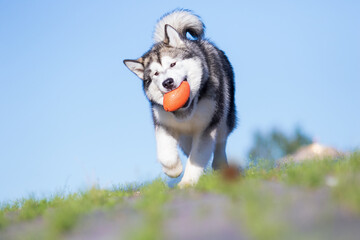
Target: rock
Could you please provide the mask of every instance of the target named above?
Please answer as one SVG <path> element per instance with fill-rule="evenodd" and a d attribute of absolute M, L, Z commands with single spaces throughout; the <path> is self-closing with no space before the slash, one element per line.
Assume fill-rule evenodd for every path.
<path fill-rule="evenodd" d="M 301 148 L 293 154 L 288 155 L 278 160 L 277 161 L 278 164 L 281 164 L 293 162 L 298 163 L 303 162 L 309 160 L 319 160 L 327 158 L 336 158 L 341 157 L 345 155 L 344 153 L 334 148 L 327 146 L 322 145 L 318 143 L 314 143 L 309 145 L 308 145 Z"/>

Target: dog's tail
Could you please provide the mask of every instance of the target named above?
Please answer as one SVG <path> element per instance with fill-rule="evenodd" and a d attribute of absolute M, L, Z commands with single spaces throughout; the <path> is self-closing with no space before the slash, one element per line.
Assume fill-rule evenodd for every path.
<path fill-rule="evenodd" d="M 188 32 L 193 38 L 198 39 L 203 38 L 205 26 L 198 16 L 194 14 L 189 10 L 179 9 L 180 10 L 175 10 L 165 15 L 157 22 L 154 33 L 153 38 L 156 43 L 164 41 L 165 37 L 165 25 L 168 24 L 174 28 L 185 39 Z"/>

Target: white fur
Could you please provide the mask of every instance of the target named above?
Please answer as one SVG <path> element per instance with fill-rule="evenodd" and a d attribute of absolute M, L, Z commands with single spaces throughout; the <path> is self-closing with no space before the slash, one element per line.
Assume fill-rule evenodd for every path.
<path fill-rule="evenodd" d="M 209 124 L 212 118 L 213 112 L 215 108 L 216 103 L 212 100 L 208 99 L 205 99 L 200 102 L 197 105 L 190 116 L 185 119 L 180 119 L 176 118 L 173 114 L 165 111 L 160 107 L 155 107 L 154 110 L 155 117 L 159 120 L 159 123 L 168 127 L 179 133 L 191 135 L 198 134 L 205 130 L 205 129 Z"/>
<path fill-rule="evenodd" d="M 155 133 L 157 145 L 157 152 L 158 160 L 163 166 L 163 170 L 168 176 L 173 177 L 178 177 L 182 172 L 182 164 L 180 159 L 178 155 L 177 147 L 178 143 L 177 140 L 177 136 L 173 136 L 168 133 L 164 128 L 157 126 L 155 129 Z"/>
<path fill-rule="evenodd" d="M 186 186 L 196 184 L 203 172 L 203 171 L 207 164 L 214 150 L 215 141 L 216 137 L 216 129 L 210 133 L 205 135 L 201 134 L 196 134 L 198 135 L 193 136 L 191 151 L 188 159 L 186 165 L 185 171 L 182 179 L 179 184 L 179 187 L 182 188 Z"/>
<path fill-rule="evenodd" d="M 182 121 L 176 118 L 172 113 L 166 112 L 160 107 L 155 107 L 154 110 L 155 117 L 159 120 L 161 125 L 167 126 L 172 132 L 171 136 L 163 127 L 157 126 L 156 131 L 158 158 L 161 163 L 166 174 L 170 176 L 178 174 L 181 169 L 177 150 L 176 146 L 180 146 L 185 153 L 189 155 L 183 177 L 178 187 L 183 187 L 195 184 L 203 173 L 204 168 L 210 159 L 213 152 L 214 158 L 213 165 L 216 170 L 226 164 L 226 156 L 225 152 L 226 140 L 225 134 L 227 130 L 224 120 L 216 130 L 204 135 L 204 130 L 209 124 L 215 108 L 215 101 L 208 99 L 203 99 L 196 107 L 190 117 Z M 221 138 L 224 135 L 225 139 Z"/>
<path fill-rule="evenodd" d="M 165 16 L 159 20 L 155 28 L 154 34 L 153 38 L 155 43 L 161 42 L 165 40 L 165 35 L 164 28 L 165 30 L 165 25 L 168 24 L 178 31 L 178 33 L 182 31 L 184 26 L 189 27 L 196 30 L 197 32 L 202 33 L 203 31 L 203 24 L 199 18 L 198 16 L 192 14 L 191 12 L 187 11 L 177 11 Z"/>

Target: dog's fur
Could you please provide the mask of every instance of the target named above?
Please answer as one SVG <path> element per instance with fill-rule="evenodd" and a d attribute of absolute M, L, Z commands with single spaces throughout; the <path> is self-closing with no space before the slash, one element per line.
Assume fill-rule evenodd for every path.
<path fill-rule="evenodd" d="M 177 149 L 178 145 L 188 157 L 184 174 L 179 186 L 191 185 L 196 183 L 213 154 L 212 168 L 217 169 L 228 165 L 225 150 L 227 138 L 236 125 L 236 113 L 234 99 L 234 76 L 232 68 L 225 54 L 211 43 L 203 38 L 204 32 L 204 26 L 199 17 L 187 10 L 177 10 L 163 16 L 157 24 L 154 34 L 154 44 L 150 50 L 137 60 L 124 60 L 124 64 L 142 80 L 144 91 L 151 105 L 157 145 L 158 160 L 162 164 L 164 172 L 171 177 L 178 177 L 183 171 L 182 163 L 178 155 Z M 175 112 L 166 112 L 163 107 L 163 98 L 164 94 L 178 87 L 182 81 L 188 81 L 190 88 L 190 97 L 185 106 Z M 163 84 L 168 78 L 172 80 L 170 85 Z"/>

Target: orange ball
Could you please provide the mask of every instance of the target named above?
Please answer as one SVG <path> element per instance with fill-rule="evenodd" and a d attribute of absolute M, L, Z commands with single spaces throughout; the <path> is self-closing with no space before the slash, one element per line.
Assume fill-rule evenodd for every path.
<path fill-rule="evenodd" d="M 183 81 L 178 88 L 175 89 L 165 94 L 163 100 L 163 106 L 165 110 L 166 111 L 170 112 L 175 111 L 179 109 L 185 105 L 190 96 L 190 87 L 188 82 L 187 81 Z"/>

